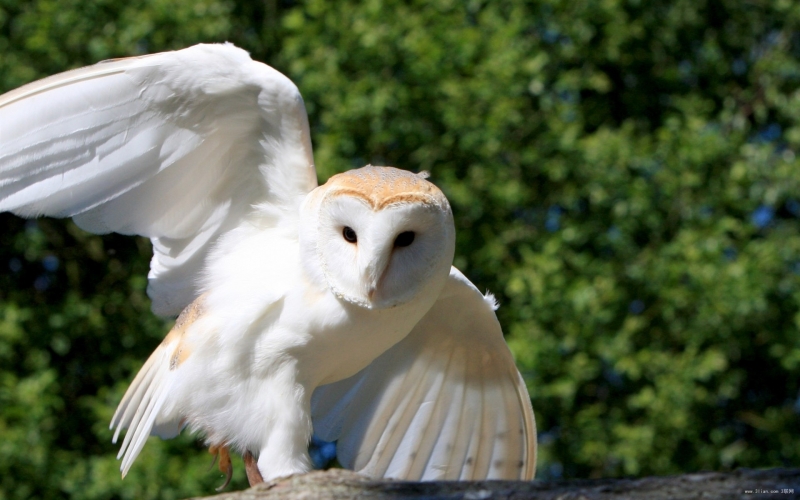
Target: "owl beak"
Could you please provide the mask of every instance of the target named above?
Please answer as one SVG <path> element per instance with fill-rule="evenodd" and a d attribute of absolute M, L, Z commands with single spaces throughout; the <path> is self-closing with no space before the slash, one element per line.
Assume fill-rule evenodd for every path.
<path fill-rule="evenodd" d="M 360 255 L 365 261 L 359 262 L 361 270 L 362 282 L 364 285 L 364 293 L 369 302 L 373 302 L 379 286 L 382 277 L 388 265 L 391 252 L 383 248 L 376 248 L 370 249 L 360 248 Z"/>

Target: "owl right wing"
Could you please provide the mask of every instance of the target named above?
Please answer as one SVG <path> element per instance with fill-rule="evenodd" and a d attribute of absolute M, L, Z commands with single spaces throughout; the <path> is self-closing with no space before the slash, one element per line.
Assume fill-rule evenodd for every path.
<path fill-rule="evenodd" d="M 302 198 L 317 185 L 306 112 L 299 91 L 290 80 L 272 68 L 252 60 L 246 52 L 229 44 L 194 46 L 183 50 L 109 61 L 46 78 L 0 96 L 0 209 L 25 217 L 72 217 L 81 228 L 96 233 L 116 232 L 150 237 L 154 250 L 147 288 L 156 314 L 177 315 L 201 293 L 198 276 L 214 242 L 256 210 L 279 219 L 296 216 Z"/>
<path fill-rule="evenodd" d="M 535 471 L 536 453 L 536 428 L 529 395 L 508 348 L 495 315 L 493 298 L 483 296 L 456 268 L 451 268 L 450 276 L 439 299 L 408 336 L 351 378 L 317 388 L 312 397 L 312 417 L 315 435 L 326 441 L 337 441 L 337 459 L 346 467 L 371 476 L 415 480 L 435 480 L 532 479 Z"/>

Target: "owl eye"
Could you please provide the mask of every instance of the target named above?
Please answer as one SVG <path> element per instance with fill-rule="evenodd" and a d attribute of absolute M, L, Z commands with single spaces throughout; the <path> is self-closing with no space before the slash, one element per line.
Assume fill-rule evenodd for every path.
<path fill-rule="evenodd" d="M 357 241 L 357 234 L 352 228 L 345 226 L 342 233 L 345 240 L 350 243 L 356 243 Z"/>
<path fill-rule="evenodd" d="M 415 238 L 415 233 L 411 231 L 406 231 L 399 234 L 396 238 L 394 242 L 394 247 L 406 247 L 412 244 Z"/>

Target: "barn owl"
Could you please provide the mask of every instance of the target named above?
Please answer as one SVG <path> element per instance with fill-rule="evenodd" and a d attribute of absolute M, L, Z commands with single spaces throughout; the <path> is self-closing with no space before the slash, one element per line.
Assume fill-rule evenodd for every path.
<path fill-rule="evenodd" d="M 0 96 L 0 209 L 26 217 L 72 217 L 79 227 L 94 233 L 116 232 L 150 237 L 153 249 L 148 288 L 155 314 L 177 317 L 175 325 L 139 371 L 113 416 L 114 442 L 126 428 L 119 456 L 124 477 L 151 434 L 170 439 L 186 428 L 201 434 L 230 474 L 229 449 L 243 454 L 251 483 L 311 470 L 307 444 L 312 434 L 337 443 L 340 464 L 370 476 L 409 479 L 531 479 L 535 473 L 536 431 L 529 396 L 496 320 L 494 297 L 482 294 L 453 264 L 455 234 L 452 213 L 446 196 L 424 176 L 389 167 L 365 167 L 336 175 L 317 187 L 307 115 L 299 91 L 289 79 L 229 43 L 110 61 L 49 77 Z"/>

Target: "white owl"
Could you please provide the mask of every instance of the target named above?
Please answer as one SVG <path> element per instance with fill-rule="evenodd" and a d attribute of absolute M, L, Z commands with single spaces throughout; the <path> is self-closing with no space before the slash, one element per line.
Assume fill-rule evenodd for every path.
<path fill-rule="evenodd" d="M 502 335 L 492 295 L 483 295 L 452 265 L 455 235 L 450 205 L 441 191 L 422 176 L 393 168 L 369 166 L 338 175 L 317 188 L 307 117 L 299 90 L 284 76 L 231 45 L 198 45 L 184 50 L 105 62 L 37 81 L 0 97 L 0 209 L 24 216 L 73 217 L 78 226 L 95 233 L 139 234 L 151 238 L 153 249 L 148 291 L 155 314 L 179 316 L 175 325 L 138 373 L 114 415 L 111 428 L 128 429 L 119 454 L 124 476 L 151 434 L 170 439 L 186 427 L 203 435 L 229 473 L 228 448 L 244 455 L 251 483 L 311 470 L 307 444 L 312 434 L 337 443 L 340 464 L 371 476 L 410 479 L 530 479 L 534 475 L 536 452 L 535 422 L 528 394 Z"/>

